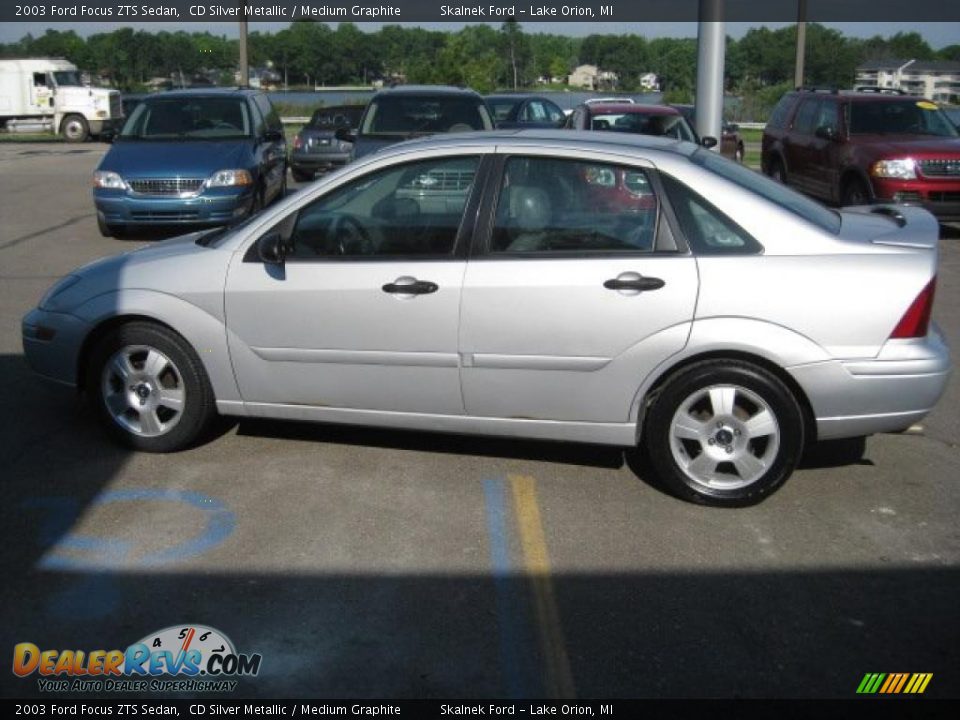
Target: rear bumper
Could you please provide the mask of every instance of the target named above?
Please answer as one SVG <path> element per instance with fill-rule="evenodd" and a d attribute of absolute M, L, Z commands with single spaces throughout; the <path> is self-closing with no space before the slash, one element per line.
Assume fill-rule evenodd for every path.
<path fill-rule="evenodd" d="M 789 372 L 805 391 L 814 411 L 818 439 L 822 440 L 902 431 L 924 418 L 933 408 L 944 392 L 950 373 L 949 351 L 938 328 L 933 324 L 926 339 L 888 341 L 878 356 L 872 359 L 843 361 L 838 360 L 788 368 Z"/>
<path fill-rule="evenodd" d="M 316 172 L 327 171 L 344 166 L 350 161 L 350 151 L 347 152 L 315 153 L 291 153 L 289 160 L 289 164 L 291 168 L 300 172 Z"/>
<path fill-rule="evenodd" d="M 249 212 L 255 195 L 250 187 L 237 191 L 206 192 L 195 197 L 183 198 L 155 196 L 135 196 L 124 191 L 94 190 L 94 202 L 97 210 L 102 216 L 106 224 L 113 226 L 146 225 L 223 225 L 241 218 Z"/>

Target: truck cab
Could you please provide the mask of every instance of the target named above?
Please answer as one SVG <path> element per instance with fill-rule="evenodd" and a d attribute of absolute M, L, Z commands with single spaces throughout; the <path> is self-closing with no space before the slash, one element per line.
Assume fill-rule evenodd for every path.
<path fill-rule="evenodd" d="M 118 129 L 124 118 L 119 91 L 85 86 L 76 66 L 66 60 L 57 58 L 32 58 L 28 59 L 0 60 L 0 122 L 11 129 L 49 130 L 62 135 L 68 142 L 83 142 L 91 136 Z"/>

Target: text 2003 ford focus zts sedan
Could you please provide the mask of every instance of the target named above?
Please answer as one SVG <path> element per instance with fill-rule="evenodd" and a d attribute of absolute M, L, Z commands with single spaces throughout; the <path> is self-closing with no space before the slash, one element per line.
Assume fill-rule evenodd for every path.
<path fill-rule="evenodd" d="M 562 131 L 520 131 L 435 137 L 400 145 L 349 166 L 230 230 L 189 235 L 83 267 L 56 284 L 22 323 L 26 356 L 37 372 L 85 390 L 114 434 L 138 450 L 173 451 L 195 441 L 215 414 L 271 417 L 644 447 L 661 481 L 680 497 L 715 505 L 748 504 L 769 495 L 789 477 L 806 442 L 905 429 L 934 407 L 948 379 L 949 354 L 930 317 L 936 273 L 938 225 L 928 212 L 913 208 L 865 208 L 837 213 L 695 145 L 659 138 Z"/>

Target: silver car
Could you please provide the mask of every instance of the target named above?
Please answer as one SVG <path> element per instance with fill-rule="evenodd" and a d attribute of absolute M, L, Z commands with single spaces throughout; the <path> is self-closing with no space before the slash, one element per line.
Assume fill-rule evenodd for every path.
<path fill-rule="evenodd" d="M 136 449 L 166 453 L 196 442 L 215 415 L 275 418 L 630 446 L 641 445 L 661 483 L 680 497 L 710 505 L 746 505 L 770 495 L 789 477 L 807 443 L 904 429 L 927 415 L 945 388 L 950 362 L 941 334 L 930 321 L 937 267 L 938 224 L 924 209 L 889 206 L 831 210 L 703 148 L 669 139 L 608 133 L 533 130 L 441 136 L 405 143 L 353 163 L 231 229 L 189 235 L 87 265 L 57 282 L 22 322 L 25 356 L 38 373 L 86 391 L 113 435 Z"/>

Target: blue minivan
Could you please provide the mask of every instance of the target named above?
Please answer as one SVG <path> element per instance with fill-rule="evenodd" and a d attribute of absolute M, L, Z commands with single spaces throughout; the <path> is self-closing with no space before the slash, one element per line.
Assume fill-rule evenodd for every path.
<path fill-rule="evenodd" d="M 147 97 L 136 106 L 93 175 L 93 193 L 99 228 L 103 236 L 114 236 L 133 228 L 148 226 L 208 226 L 229 224 L 248 216 L 286 192 L 287 161 L 283 127 L 267 96 L 261 92 L 247 89 L 201 89 L 158 93 Z"/>

